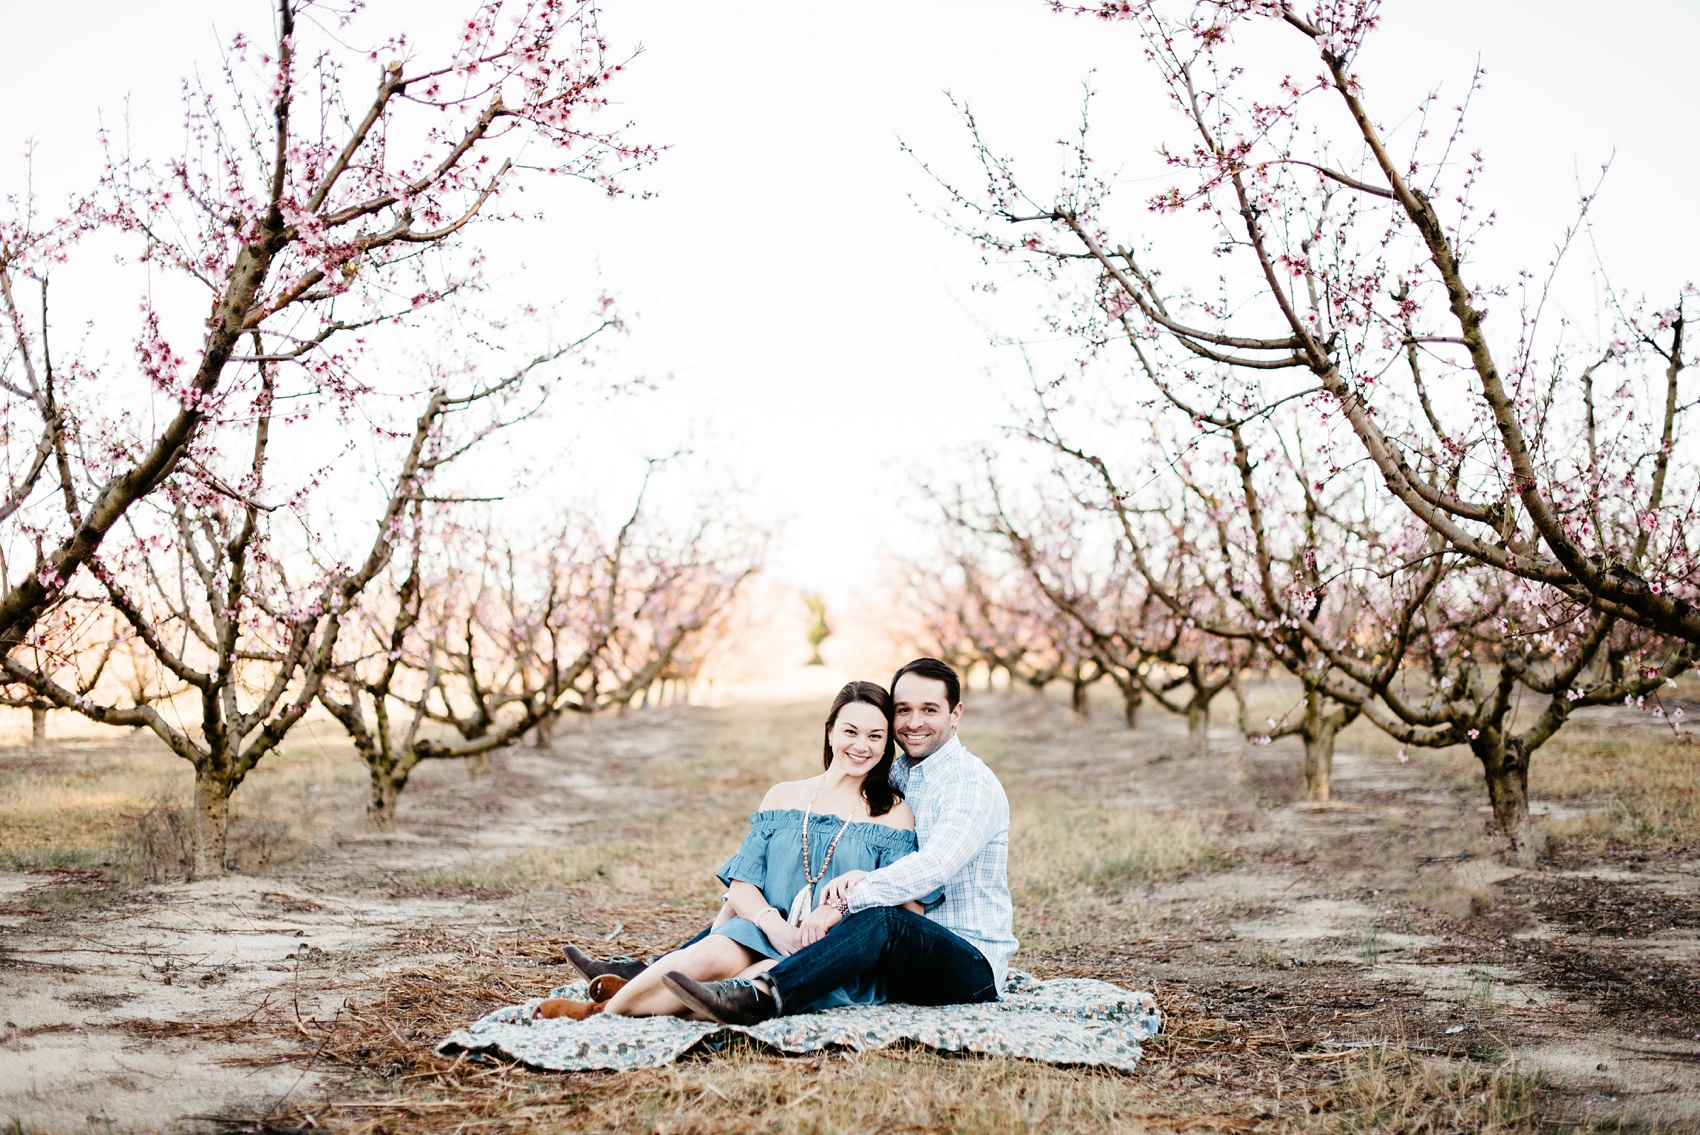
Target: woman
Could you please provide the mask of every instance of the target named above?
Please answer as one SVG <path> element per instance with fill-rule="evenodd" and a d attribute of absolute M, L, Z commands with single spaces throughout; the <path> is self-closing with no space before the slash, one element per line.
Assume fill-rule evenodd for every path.
<path fill-rule="evenodd" d="M 895 755 L 891 699 L 885 688 L 871 682 L 851 682 L 836 695 L 825 723 L 824 773 L 818 777 L 775 785 L 766 795 L 739 850 L 717 873 L 729 890 L 719 918 L 705 937 L 661 958 L 629 982 L 604 976 L 591 985 L 593 1001 L 545 1000 L 536 1016 L 584 1018 L 598 1012 L 624 1016 L 679 1015 L 688 1010 L 661 982 L 661 975 L 673 970 L 702 981 L 754 976 L 825 933 L 829 922 L 819 915 L 815 897 L 835 877 L 849 870 L 872 871 L 916 850 L 913 814 L 887 778 Z M 877 980 L 865 979 L 820 998 L 810 1009 L 883 1002 L 886 994 Z M 905 904 L 920 913 L 921 903 Z"/>

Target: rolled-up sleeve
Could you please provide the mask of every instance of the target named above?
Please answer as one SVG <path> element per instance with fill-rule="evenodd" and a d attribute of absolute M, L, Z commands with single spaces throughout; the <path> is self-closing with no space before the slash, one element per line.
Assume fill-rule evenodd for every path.
<path fill-rule="evenodd" d="M 851 912 L 879 906 L 896 906 L 908 901 L 937 902 L 946 884 L 955 877 L 997 836 L 1000 810 L 988 786 L 977 779 L 965 779 L 939 787 L 943 796 L 935 822 L 931 825 L 925 847 L 867 875 L 852 890 L 848 900 Z"/>

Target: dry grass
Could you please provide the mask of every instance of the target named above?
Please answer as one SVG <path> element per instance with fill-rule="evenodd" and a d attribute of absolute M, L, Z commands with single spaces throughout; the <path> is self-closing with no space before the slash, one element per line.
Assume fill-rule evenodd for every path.
<path fill-rule="evenodd" d="M 154 746 L 125 744 L 85 750 L 80 760 L 50 760 L 18 750 L 0 757 L 7 774 L 0 778 L 0 832 L 5 832 L 0 862 L 9 867 L 54 867 L 94 865 L 111 858 L 114 843 L 129 832 L 135 819 L 160 799 L 188 801 L 193 776 L 187 765 Z"/>
<path fill-rule="evenodd" d="M 1700 845 L 1700 744 L 1689 727 L 1681 734 L 1646 731 L 1629 740 L 1612 731 L 1586 727 L 1560 736 L 1537 754 L 1531 768 L 1532 791 L 1542 796 L 1598 802 L 1603 809 L 1595 815 L 1549 825 L 1557 846 L 1578 851 L 1632 845 L 1638 850 L 1681 850 Z"/>
<path fill-rule="evenodd" d="M 819 757 L 806 740 L 818 727 L 818 706 L 747 707 L 726 710 L 703 720 L 695 744 L 685 749 L 669 749 L 635 762 L 609 761 L 595 770 L 598 779 L 626 794 L 599 819 L 575 826 L 572 843 L 528 848 L 503 857 L 409 875 L 408 885 L 429 892 L 452 894 L 469 890 L 565 896 L 613 909 L 652 909 L 659 903 L 702 904 L 712 899 L 716 885 L 712 873 L 734 852 L 747 829 L 746 815 L 757 808 L 766 789 L 778 780 L 803 778 L 820 772 Z"/>
<path fill-rule="evenodd" d="M 410 876 L 408 884 L 422 891 L 444 894 L 497 893 L 577 894 L 589 886 L 600 891 L 602 903 L 647 906 L 660 901 L 702 901 L 714 883 L 709 874 L 730 854 L 725 839 L 667 838 L 663 827 L 660 838 L 645 843 L 620 836 L 558 847 L 528 849 L 505 857 L 443 869 L 423 871 Z"/>
<path fill-rule="evenodd" d="M 1228 853 L 1197 815 L 1162 813 L 1118 804 L 1076 799 L 1060 800 L 1024 796 L 1012 809 L 1011 883 L 1021 905 L 1054 903 L 1060 898 L 1106 894 L 1134 885 L 1176 878 L 1201 867 L 1224 865 Z"/>
<path fill-rule="evenodd" d="M 1230 853 L 1198 815 L 1154 812 L 1113 802 L 1066 800 L 1023 794 L 1013 806 L 1009 880 L 1016 917 L 1015 929 L 1026 965 L 1120 950 L 1153 930 L 1152 911 L 1138 900 L 1153 883 L 1229 862 Z"/>
<path fill-rule="evenodd" d="M 150 735 L 133 736 L 109 730 L 108 736 L 57 742 L 41 755 L 22 748 L 0 753 L 0 869 L 101 869 L 118 882 L 151 881 L 181 877 L 190 856 L 193 772 L 188 763 L 165 751 Z M 274 754 L 254 771 L 232 799 L 231 851 L 246 870 L 258 870 L 297 860 L 347 820 L 364 774 L 339 739 L 304 729 L 285 753 Z"/>
<path fill-rule="evenodd" d="M 1540 1078 L 1520 1072 L 1513 1063 L 1444 1062 L 1423 1060 L 1384 1046 L 1371 1049 L 1358 1067 L 1340 1083 L 1322 1094 L 1322 1104 L 1333 1120 L 1325 1128 L 1334 1132 L 1383 1131 L 1422 1135 L 1448 1135 L 1455 1132 L 1501 1135 L 1542 1129 L 1539 1107 Z"/>

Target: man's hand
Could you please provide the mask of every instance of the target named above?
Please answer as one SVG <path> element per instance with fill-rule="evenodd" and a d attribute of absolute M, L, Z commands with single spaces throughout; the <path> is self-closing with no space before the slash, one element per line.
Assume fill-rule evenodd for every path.
<path fill-rule="evenodd" d="M 834 926 L 840 921 L 843 917 L 835 906 L 824 903 L 803 918 L 799 931 L 802 946 L 807 946 L 819 941 Z"/>
<path fill-rule="evenodd" d="M 828 883 L 821 893 L 820 902 L 824 905 L 828 899 L 839 898 L 848 904 L 850 892 L 870 872 L 858 870 L 851 870 L 837 877 Z"/>

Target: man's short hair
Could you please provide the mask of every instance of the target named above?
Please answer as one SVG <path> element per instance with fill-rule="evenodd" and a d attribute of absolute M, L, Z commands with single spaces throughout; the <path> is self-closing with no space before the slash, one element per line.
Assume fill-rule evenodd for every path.
<path fill-rule="evenodd" d="M 948 709 L 953 709 L 960 703 L 961 683 L 957 672 L 948 664 L 936 658 L 924 657 L 913 660 L 897 670 L 892 680 L 891 689 L 894 698 L 897 683 L 904 675 L 913 674 L 942 682 L 946 689 Z"/>

